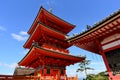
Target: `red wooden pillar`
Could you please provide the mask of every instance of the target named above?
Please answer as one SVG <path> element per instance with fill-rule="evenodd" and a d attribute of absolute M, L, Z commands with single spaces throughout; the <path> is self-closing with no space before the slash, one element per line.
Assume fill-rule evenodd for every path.
<path fill-rule="evenodd" d="M 99 40 L 96 40 L 95 42 L 97 45 L 99 49 L 99 53 L 101 54 L 104 61 L 104 63 L 107 69 L 107 71 L 109 75 L 109 79 L 111 80 L 113 77 L 112 72 L 109 66 L 109 64 L 106 57 L 104 52 L 102 48 L 102 46 Z"/>
<path fill-rule="evenodd" d="M 44 76 L 46 76 L 47 69 L 45 67 L 44 70 Z"/>
<path fill-rule="evenodd" d="M 112 73 L 112 72 L 108 64 L 108 62 L 104 52 L 102 50 L 101 55 L 102 53 L 102 57 L 104 61 L 105 65 L 107 69 L 107 71 L 109 75 L 109 79 L 111 80 L 113 76 Z"/>
<path fill-rule="evenodd" d="M 64 71 L 64 75 L 66 75 L 66 68 Z"/>
<path fill-rule="evenodd" d="M 50 68 L 50 75 L 53 76 L 53 70 L 54 69 Z"/>

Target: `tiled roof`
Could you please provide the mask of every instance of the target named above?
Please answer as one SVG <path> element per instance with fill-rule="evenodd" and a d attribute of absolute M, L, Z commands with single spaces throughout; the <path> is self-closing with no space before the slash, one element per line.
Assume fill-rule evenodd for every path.
<path fill-rule="evenodd" d="M 67 38 L 68 41 L 76 37 L 80 36 L 93 29 L 105 22 L 110 19 L 119 14 L 120 14 L 120 8 L 118 11 L 114 12 L 105 18 L 100 21 L 96 23 L 92 26 L 88 26 L 89 28 L 84 31 L 79 33 Z"/>

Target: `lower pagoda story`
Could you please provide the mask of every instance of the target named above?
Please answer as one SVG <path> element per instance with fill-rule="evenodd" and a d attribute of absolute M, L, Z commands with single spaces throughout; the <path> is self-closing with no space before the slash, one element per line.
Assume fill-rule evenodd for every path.
<path fill-rule="evenodd" d="M 72 64 L 73 66 L 73 64 L 81 61 L 85 59 L 85 57 L 83 57 L 73 56 L 69 54 L 65 54 L 57 50 L 58 51 L 47 49 L 48 48 L 44 48 L 37 46 L 32 46 L 32 47 L 29 51 L 27 55 L 18 63 L 20 67 L 21 66 L 25 66 L 29 68 L 33 68 L 35 69 L 34 74 L 36 76 L 43 76 L 41 77 L 49 76 L 54 78 L 55 80 L 56 76 L 60 76 L 58 77 L 61 78 L 66 75 L 66 66 L 68 66 Z"/>

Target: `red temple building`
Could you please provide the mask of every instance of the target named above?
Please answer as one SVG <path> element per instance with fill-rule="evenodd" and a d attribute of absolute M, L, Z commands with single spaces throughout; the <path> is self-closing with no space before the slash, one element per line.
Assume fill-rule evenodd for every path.
<path fill-rule="evenodd" d="M 94 25 L 92 26 L 94 27 L 88 26 L 87 25 L 87 30 L 68 39 L 66 40 L 72 44 L 76 45 L 78 47 L 91 52 L 98 54 L 102 56 L 107 69 L 109 75 L 109 79 L 112 80 L 120 80 L 120 10 L 118 10 L 118 11 L 110 15 L 110 16 L 99 22 Z M 98 67 L 100 67 L 99 64 Z"/>
<path fill-rule="evenodd" d="M 47 78 L 51 78 L 51 77 L 58 80 L 64 80 L 64 76 L 66 76 L 66 66 L 68 66 L 81 61 L 85 59 L 85 57 L 74 56 L 69 54 L 69 50 L 66 49 L 73 45 L 69 44 L 66 40 L 66 36 L 68 32 L 69 33 L 75 26 L 61 19 L 54 15 L 50 12 L 49 12 L 42 7 L 41 7 L 31 27 L 28 32 L 29 36 L 30 35 L 28 39 L 24 45 L 24 49 L 25 48 L 29 49 L 29 51 L 23 59 L 18 63 L 20 67 L 21 66 L 24 66 L 30 68 L 35 68 L 34 75 L 42 76 L 40 77 L 44 79 Z"/>

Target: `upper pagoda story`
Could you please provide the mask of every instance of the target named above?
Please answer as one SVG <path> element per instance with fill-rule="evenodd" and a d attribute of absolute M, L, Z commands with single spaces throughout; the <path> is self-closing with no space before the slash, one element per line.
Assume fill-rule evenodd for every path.
<path fill-rule="evenodd" d="M 90 27 L 85 31 L 72 37 L 66 40 L 69 42 L 83 49 L 87 50 L 91 52 L 96 53 L 102 55 L 100 54 L 100 50 L 101 50 L 99 46 L 102 46 L 102 50 L 107 51 L 107 48 L 108 50 L 111 46 L 113 46 L 111 47 L 116 46 L 120 44 L 115 44 L 117 43 L 113 41 L 115 40 L 115 41 L 119 42 L 118 40 L 120 39 L 119 34 L 120 36 L 120 10 L 118 10 L 118 11 L 112 14 L 101 21 L 97 23 L 94 25 L 92 26 L 94 27 Z M 111 42 L 114 42 L 114 43 L 114 44 L 112 43 L 108 45 L 105 45 Z"/>
<path fill-rule="evenodd" d="M 71 46 L 65 39 L 66 39 L 67 33 L 71 31 L 75 26 L 59 18 L 46 10 L 42 7 L 41 7 L 31 27 L 28 32 L 28 33 L 30 36 L 26 42 L 23 47 L 25 48 L 29 48 L 29 50 L 32 45 L 33 41 L 38 43 L 39 46 L 42 46 L 47 44 L 47 46 L 51 47 L 55 47 L 58 46 L 62 48 L 62 49 L 66 49 Z M 50 46 L 49 45 L 50 43 Z"/>
<path fill-rule="evenodd" d="M 42 7 L 41 7 L 32 25 L 28 32 L 28 34 L 30 34 L 31 35 L 34 31 L 36 27 L 39 22 L 45 25 L 50 27 L 50 28 L 62 33 L 65 34 L 69 33 L 69 32 L 76 26 L 69 23 L 54 15 L 53 14 Z"/>
<path fill-rule="evenodd" d="M 42 24 L 43 23 L 38 23 L 34 31 L 30 36 L 24 45 L 24 48 L 30 48 L 32 46 L 33 40 L 38 43 L 39 46 L 42 46 L 45 42 L 47 44 L 55 42 L 53 43 L 59 45 L 64 48 L 70 47 L 69 46 L 69 45 L 67 41 L 65 41 L 65 35 L 64 35 L 61 33 L 55 30 L 54 30 L 47 26 Z"/>

